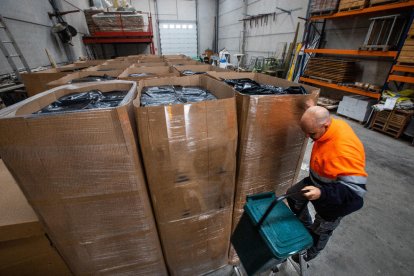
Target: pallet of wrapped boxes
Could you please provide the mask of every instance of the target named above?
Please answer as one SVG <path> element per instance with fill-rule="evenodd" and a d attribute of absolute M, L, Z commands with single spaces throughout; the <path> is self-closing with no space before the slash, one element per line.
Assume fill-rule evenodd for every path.
<path fill-rule="evenodd" d="M 192 76 L 140 80 L 138 90 L 138 96 L 134 102 L 138 133 L 146 174 L 166 263 L 171 275 L 201 275 L 215 270 L 228 264 L 234 193 L 234 181 L 236 166 L 237 126 L 236 109 L 234 93 L 230 87 L 219 81 L 204 75 Z"/>
<path fill-rule="evenodd" d="M 239 135 L 235 198 L 232 230 L 234 230 L 243 212 L 243 208 L 246 201 L 246 196 L 261 193 L 275 191 L 277 195 L 282 194 L 295 182 L 301 165 L 304 152 L 307 144 L 307 140 L 300 127 L 300 118 L 308 106 L 316 103 L 319 93 L 319 89 L 308 85 L 301 85 L 264 74 L 252 73 L 220 72 L 208 72 L 208 74 L 217 79 L 223 80 L 234 88 L 236 94 L 238 130 Z M 230 258 L 234 264 L 239 262 L 233 248 L 230 253 Z"/>
<path fill-rule="evenodd" d="M 61 86 L 37 95 L 0 111 L 0 155 L 38 216 L 51 240 L 70 269 L 76 275 L 167 275 L 160 244 L 151 207 L 136 140 L 132 101 L 136 95 L 136 82 L 112 81 L 104 83 L 95 83 Z"/>

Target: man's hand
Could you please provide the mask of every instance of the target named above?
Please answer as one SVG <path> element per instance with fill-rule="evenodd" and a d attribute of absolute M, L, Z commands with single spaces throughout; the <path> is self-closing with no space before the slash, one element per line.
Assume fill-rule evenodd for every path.
<path fill-rule="evenodd" d="M 320 198 L 321 194 L 321 190 L 318 188 L 314 186 L 306 186 L 300 191 L 308 191 L 302 194 L 309 200 L 316 200 Z"/>

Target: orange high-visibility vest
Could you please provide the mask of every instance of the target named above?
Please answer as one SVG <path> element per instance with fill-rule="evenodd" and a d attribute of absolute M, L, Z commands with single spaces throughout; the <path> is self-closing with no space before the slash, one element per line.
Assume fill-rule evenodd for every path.
<path fill-rule="evenodd" d="M 365 170 L 365 153 L 363 145 L 350 126 L 345 121 L 333 118 L 331 123 L 324 135 L 314 142 L 311 158 L 310 165 L 311 172 L 310 176 L 315 180 L 324 183 L 340 182 L 351 185 L 353 190 L 361 190 L 356 192 L 363 196 L 365 191 L 352 184 L 361 184 L 365 185 L 368 176 Z"/>

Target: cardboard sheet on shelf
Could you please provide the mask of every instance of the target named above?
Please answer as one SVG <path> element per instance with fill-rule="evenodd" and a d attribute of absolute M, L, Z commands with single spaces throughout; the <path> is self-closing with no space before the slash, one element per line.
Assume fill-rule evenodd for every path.
<path fill-rule="evenodd" d="M 138 90 L 138 97 L 134 102 L 139 138 L 150 191 L 165 258 L 171 275 L 200 275 L 219 268 L 228 263 L 228 250 L 230 242 L 231 220 L 233 207 L 234 185 L 236 162 L 237 126 L 235 101 L 232 89 L 219 81 L 206 76 L 193 76 L 189 77 L 175 77 L 140 80 Z M 219 99 L 195 103 L 160 106 L 140 107 L 141 90 L 145 87 L 162 85 L 200 86 L 214 94 Z"/>
<path fill-rule="evenodd" d="M 78 275 L 128 273 L 134 275 L 166 275 L 166 271 L 141 164 L 136 140 L 132 101 L 136 95 L 136 82 L 111 81 L 103 83 L 94 83 L 62 86 L 37 95 L 0 111 L 0 155 L 38 216 L 50 238 L 72 271 Z M 64 95 L 76 92 L 89 91 L 97 88 L 102 91 L 125 90 L 130 91 L 118 107 L 49 114 L 32 114 Z"/>

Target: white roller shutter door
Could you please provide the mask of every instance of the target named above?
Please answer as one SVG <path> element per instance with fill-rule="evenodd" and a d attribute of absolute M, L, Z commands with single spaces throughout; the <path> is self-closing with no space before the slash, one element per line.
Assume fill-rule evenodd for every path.
<path fill-rule="evenodd" d="M 161 44 L 161 51 L 163 55 L 174 54 L 184 54 L 192 57 L 197 55 L 197 28 L 195 22 L 171 21 L 162 21 L 159 25 L 160 36 Z"/>

